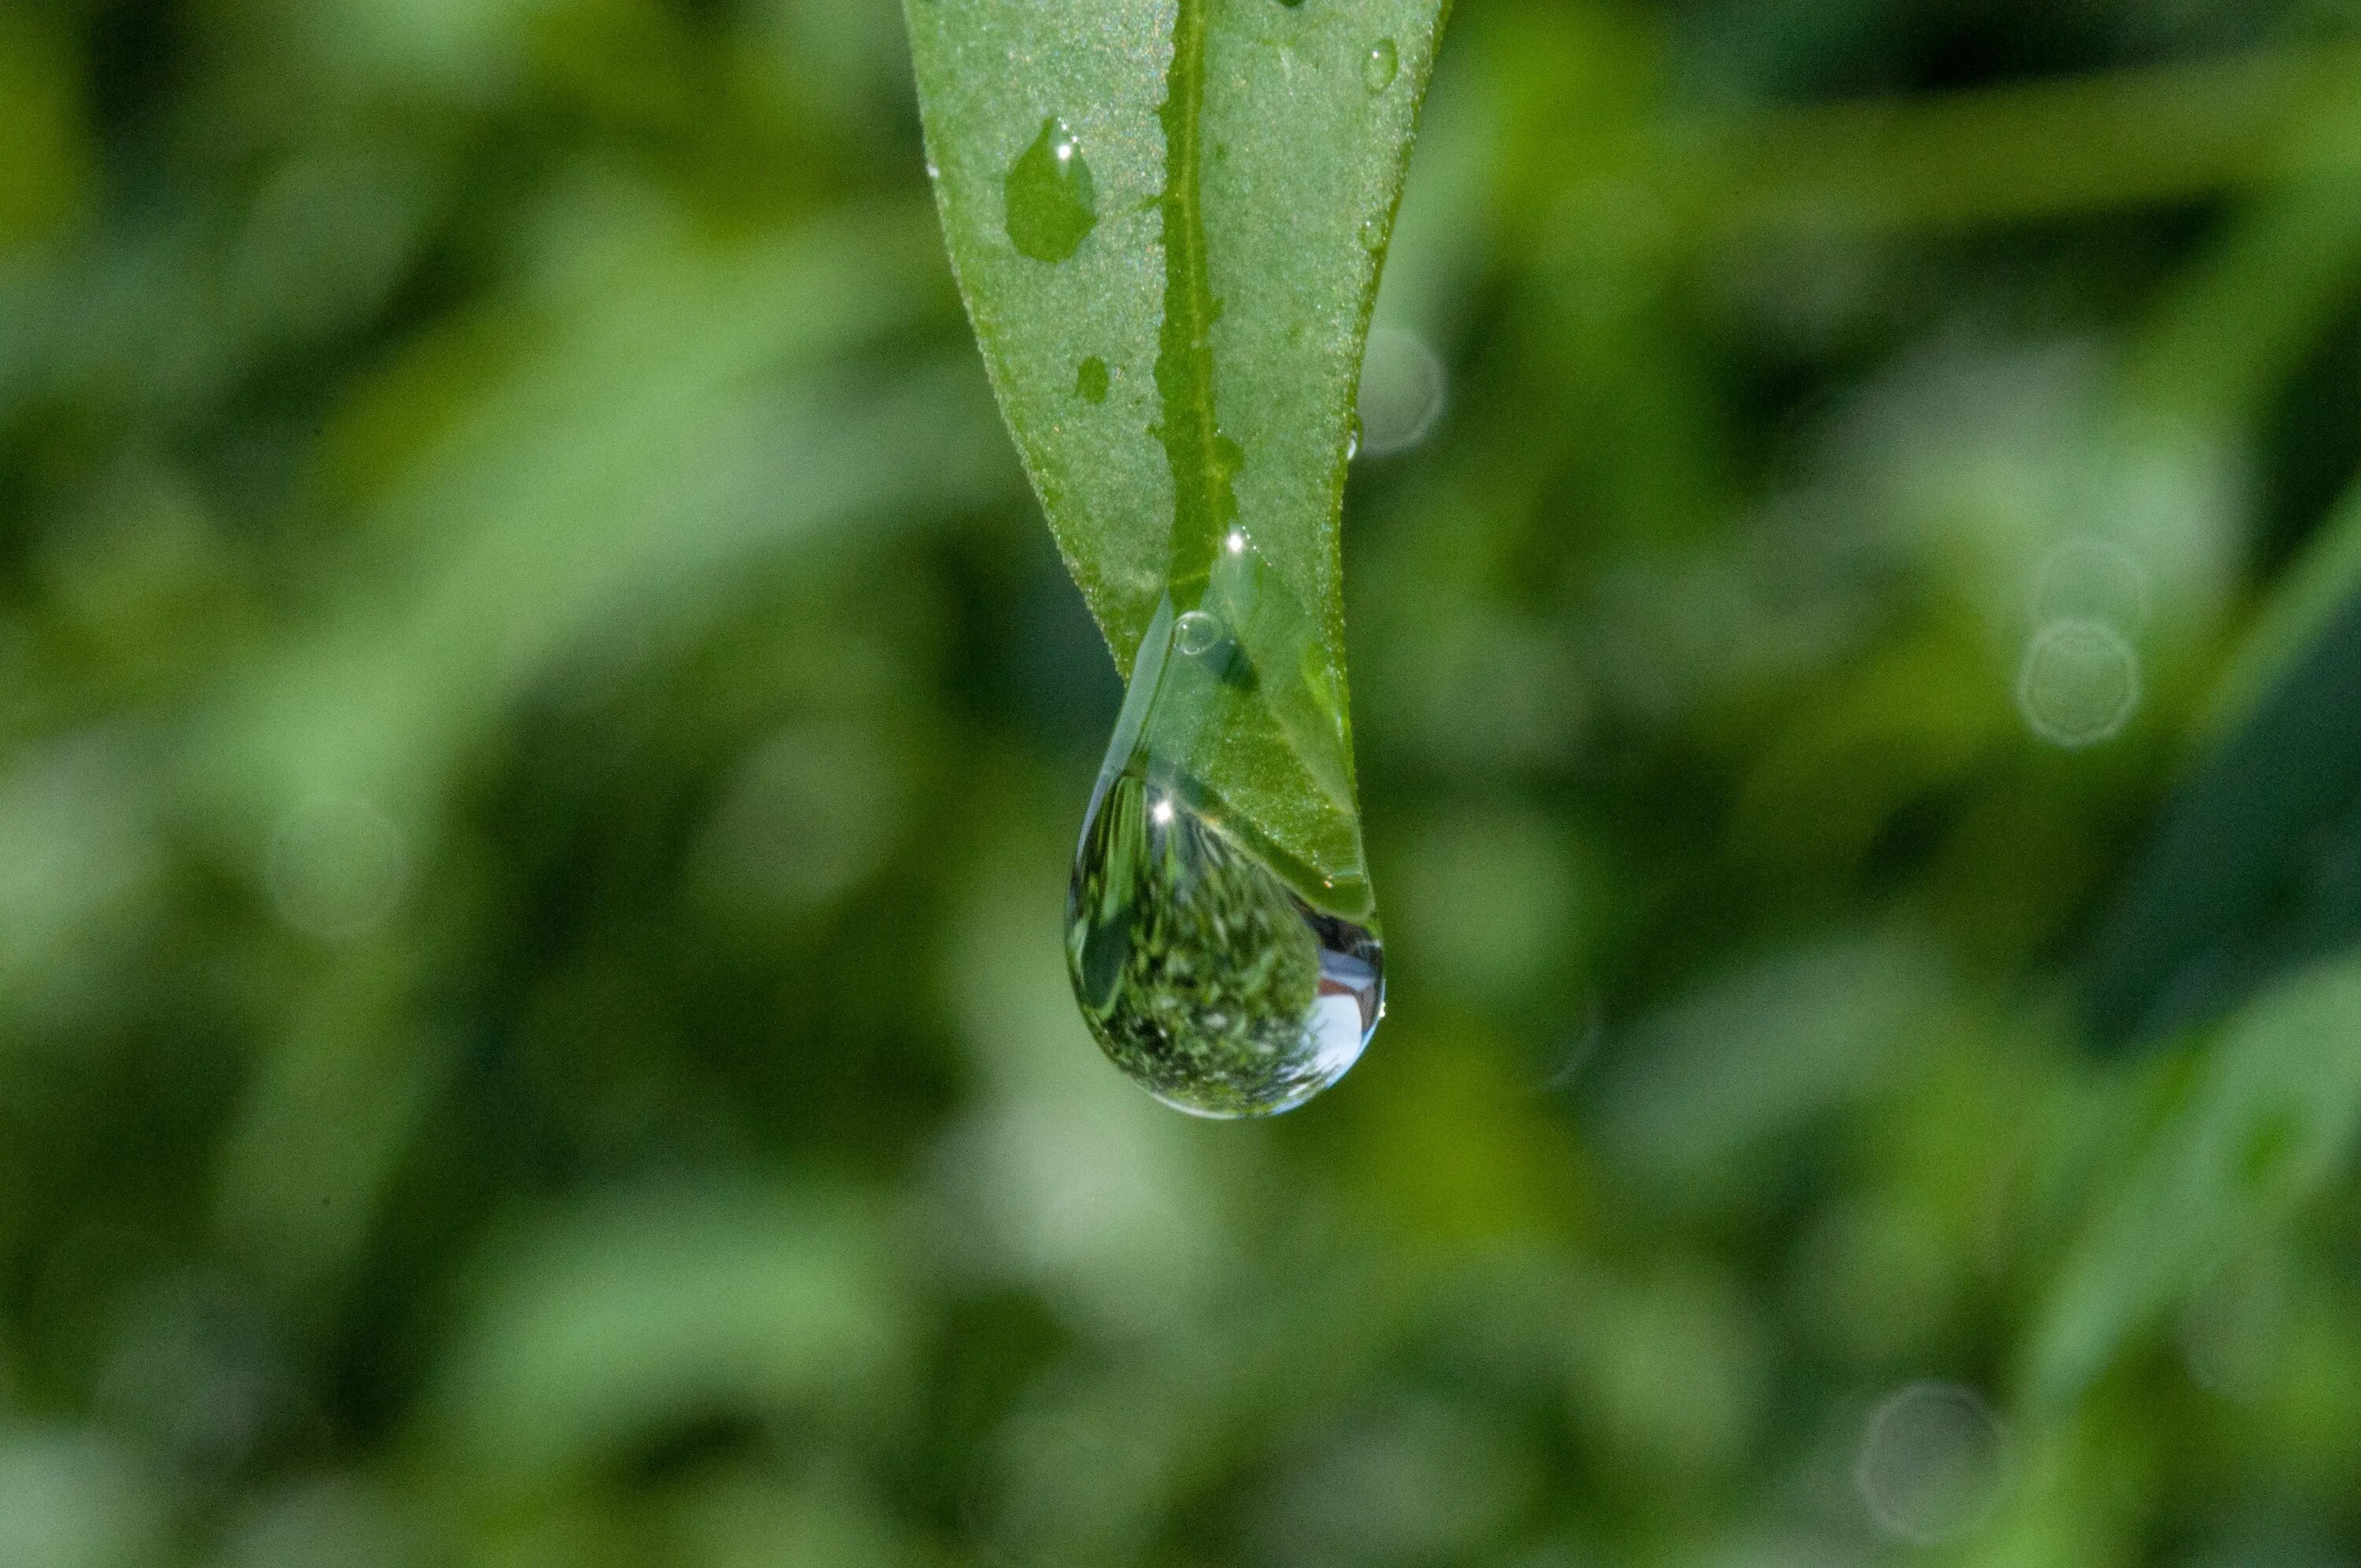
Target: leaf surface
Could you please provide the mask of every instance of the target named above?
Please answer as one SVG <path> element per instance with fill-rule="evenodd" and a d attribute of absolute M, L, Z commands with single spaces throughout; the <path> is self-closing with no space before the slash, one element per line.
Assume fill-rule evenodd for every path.
<path fill-rule="evenodd" d="M 1378 274 L 1448 0 L 906 0 L 931 170 L 953 264 L 1004 413 L 1067 563 L 1126 675 L 1168 587 L 1205 577 L 1223 542 L 1238 530 L 1312 619 L 1341 708 L 1344 660 L 1337 521 L 1352 442 L 1356 385 Z M 1233 750 L 1231 795 L 1280 808 L 1281 779 L 1304 775 L 1266 740 Z"/>
<path fill-rule="evenodd" d="M 2129 1340 L 2155 1324 L 2244 1246 L 2266 1239 L 2347 1166 L 2361 1131 L 2361 960 L 2349 957 L 2297 972 L 2242 1007 L 2211 1043 L 2186 1090 L 2143 1141 L 2122 1179 L 2102 1199 L 2060 1266 L 2026 1355 L 2026 1393 L 2036 1409 L 2061 1410 L 2095 1382 Z"/>

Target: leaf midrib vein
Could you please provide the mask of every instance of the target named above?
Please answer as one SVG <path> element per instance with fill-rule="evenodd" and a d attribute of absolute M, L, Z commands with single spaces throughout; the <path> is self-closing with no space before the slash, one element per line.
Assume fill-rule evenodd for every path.
<path fill-rule="evenodd" d="M 1175 486 L 1169 586 L 1176 598 L 1191 598 L 1210 574 L 1218 540 L 1230 517 L 1230 465 L 1225 463 L 1215 410 L 1212 331 L 1218 306 L 1212 293 L 1202 196 L 1204 104 L 1208 16 L 1213 0 L 1177 0 L 1171 60 L 1160 117 L 1166 143 L 1166 183 L 1161 202 L 1166 292 L 1155 376 L 1161 406 L 1159 436 L 1167 453 Z"/>

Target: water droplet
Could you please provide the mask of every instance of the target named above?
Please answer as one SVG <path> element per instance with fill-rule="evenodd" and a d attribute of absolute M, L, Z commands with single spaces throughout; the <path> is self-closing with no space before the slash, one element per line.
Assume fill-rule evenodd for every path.
<path fill-rule="evenodd" d="M 1094 405 L 1104 403 L 1110 387 L 1110 374 L 1105 360 L 1093 355 L 1082 360 L 1077 367 L 1076 394 L 1088 402 Z"/>
<path fill-rule="evenodd" d="M 1223 629 L 1217 617 L 1202 610 L 1192 610 L 1179 617 L 1175 624 L 1173 638 L 1174 646 L 1182 654 L 1192 657 L 1203 654 L 1222 640 Z"/>
<path fill-rule="evenodd" d="M 1391 38 L 1385 38 L 1378 40 L 1369 48 L 1363 60 L 1362 78 L 1365 88 L 1372 95 L 1381 94 L 1392 84 L 1398 75 L 1400 63 L 1397 45 Z"/>
<path fill-rule="evenodd" d="M 1876 1525 L 1889 1536 L 1921 1546 L 1939 1545 L 1971 1533 L 1987 1519 L 2005 1480 L 2004 1439 L 1998 1419 L 1976 1391 L 1956 1384 L 1923 1380 L 1905 1386 L 1883 1399 L 1868 1419 L 1855 1468 L 1855 1482 Z"/>
<path fill-rule="evenodd" d="M 1363 221 L 1358 227 L 1357 237 L 1363 248 L 1374 254 L 1383 248 L 1386 236 L 1386 226 L 1380 218 L 1373 216 Z"/>
<path fill-rule="evenodd" d="M 2109 740 L 2120 732 L 2138 706 L 2141 691 L 2137 654 L 2117 631 L 2102 621 L 2067 619 L 2043 628 L 2028 642 L 2020 669 L 2016 693 L 2019 708 L 2029 728 L 2041 738 L 2063 748 L 2080 749 Z"/>
<path fill-rule="evenodd" d="M 1348 415 L 1347 436 L 1345 456 L 1347 463 L 1356 459 L 1362 448 L 1363 429 L 1360 416 L 1356 411 Z"/>
<path fill-rule="evenodd" d="M 1212 1118 L 1275 1113 L 1295 1107 L 1337 1080 L 1359 1058 L 1383 1011 L 1383 956 L 1353 815 L 1343 727 L 1323 711 L 1308 681 L 1267 679 L 1265 673 L 1306 666 L 1300 649 L 1317 641 L 1315 624 L 1236 533 L 1237 548 L 1221 552 L 1203 597 L 1219 609 L 1177 613 L 1169 597 L 1148 630 L 1079 845 L 1068 903 L 1069 970 L 1084 1017 L 1106 1056 L 1161 1102 Z M 1344 839 L 1318 864 L 1231 808 L 1202 772 L 1240 733 L 1274 717 L 1300 751 L 1314 759 L 1305 788 L 1328 788 L 1348 823 Z"/>
<path fill-rule="evenodd" d="M 1295 1107 L 1334 1082 L 1358 1059 L 1382 1010 L 1382 948 L 1375 933 L 1352 922 L 1320 913 L 1213 818 L 1154 790 L 1138 771 L 1126 771 L 1102 789 L 1081 847 L 1073 883 L 1068 948 L 1074 984 L 1092 1030 L 1109 1058 L 1167 1105 L 1213 1118 L 1273 1113 Z"/>
<path fill-rule="evenodd" d="M 1013 245 L 1023 256 L 1055 264 L 1070 258 L 1096 225 L 1094 181 L 1073 132 L 1061 119 L 1052 116 L 1044 119 L 1039 134 L 1011 165 L 1005 182 L 1007 232 Z"/>

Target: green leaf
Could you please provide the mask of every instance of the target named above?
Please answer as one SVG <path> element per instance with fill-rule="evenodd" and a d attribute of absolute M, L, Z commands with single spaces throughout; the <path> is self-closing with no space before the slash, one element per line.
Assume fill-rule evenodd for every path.
<path fill-rule="evenodd" d="M 2028 1349 L 2027 1395 L 2037 1409 L 2062 1409 L 2101 1375 L 2124 1343 L 2177 1305 L 2239 1245 L 2267 1234 L 2344 1168 L 2361 1132 L 2361 959 L 2348 959 L 2303 971 L 2252 1003 L 2226 1025 L 2174 1106 L 2152 1131 L 2065 1260 Z"/>
<path fill-rule="evenodd" d="M 1338 530 L 1360 359 L 1378 270 L 1448 0 L 906 0 L 928 151 L 950 255 L 1004 412 L 1066 561 L 1126 675 L 1169 587 L 1205 581 L 1224 540 L 1237 529 L 1309 617 L 1342 713 L 1343 638 Z M 1265 827 L 1286 813 L 1306 773 L 1279 723 L 1227 747 L 1216 787 Z"/>
<path fill-rule="evenodd" d="M 2351 946 L 2361 928 L 2361 708 L 2349 698 L 2361 676 L 2361 491 L 2355 492 L 2284 579 L 2233 660 L 2211 713 L 2211 742 L 2169 800 L 2151 841 L 2125 881 L 2090 954 L 2082 982 L 2084 1010 L 2102 1038 L 2149 1038 L 2217 1014 L 2293 965 Z"/>

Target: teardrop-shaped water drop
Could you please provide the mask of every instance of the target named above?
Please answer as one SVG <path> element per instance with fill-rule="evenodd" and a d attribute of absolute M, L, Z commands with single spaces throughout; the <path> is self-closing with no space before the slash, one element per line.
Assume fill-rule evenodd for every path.
<path fill-rule="evenodd" d="M 1167 1105 L 1209 1118 L 1269 1114 L 1294 1108 L 1336 1081 L 1357 1061 L 1383 1013 L 1383 955 L 1352 809 L 1345 743 L 1312 626 L 1251 550 L 1223 553 L 1206 598 L 1220 608 L 1176 612 L 1169 598 L 1149 628 L 1078 849 L 1068 903 L 1067 948 L 1073 989 L 1096 1041 L 1115 1064 Z M 1335 804 L 1344 827 L 1313 861 L 1263 830 L 1209 785 L 1201 766 L 1258 721 L 1307 761 L 1301 787 Z"/>
<path fill-rule="evenodd" d="M 1398 48 L 1392 38 L 1382 38 L 1370 47 L 1364 57 L 1362 70 L 1363 85 L 1371 96 L 1381 94 L 1393 83 L 1399 72 L 1400 60 Z"/>
<path fill-rule="evenodd" d="M 1094 181 L 1074 133 L 1060 118 L 1046 117 L 1038 136 L 1013 162 L 1005 180 L 1005 227 L 1012 244 L 1022 255 L 1056 264 L 1071 258 L 1097 222 Z"/>
<path fill-rule="evenodd" d="M 1298 1106 L 1341 1078 L 1359 1058 L 1382 1011 L 1382 947 L 1375 932 L 1311 907 L 1252 852 L 1179 796 L 1158 792 L 1139 773 L 1126 771 L 1103 790 L 1082 841 L 1074 879 L 1069 948 L 1076 992 L 1099 1045 L 1116 1064 L 1169 1106 L 1212 1118 L 1274 1113 Z"/>

